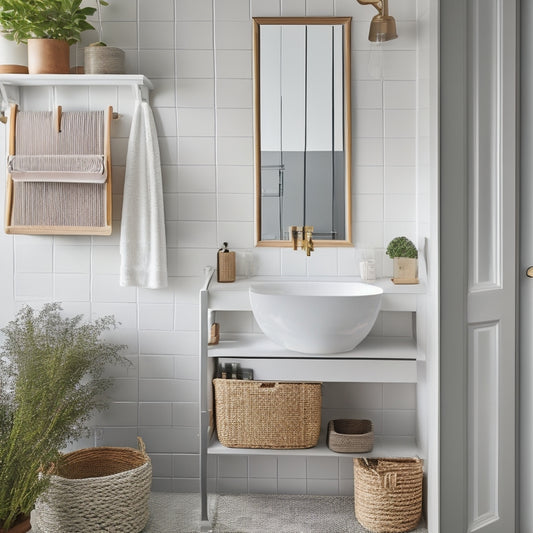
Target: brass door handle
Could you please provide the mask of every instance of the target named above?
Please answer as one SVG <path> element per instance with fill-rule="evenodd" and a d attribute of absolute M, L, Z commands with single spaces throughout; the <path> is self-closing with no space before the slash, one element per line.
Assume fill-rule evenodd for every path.
<path fill-rule="evenodd" d="M 527 268 L 526 272 L 526 276 L 530 278 L 533 278 L 533 266 L 531 266 Z"/>

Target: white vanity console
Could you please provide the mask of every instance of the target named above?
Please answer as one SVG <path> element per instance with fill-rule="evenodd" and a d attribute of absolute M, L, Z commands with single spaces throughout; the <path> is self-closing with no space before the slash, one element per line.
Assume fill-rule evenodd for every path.
<path fill-rule="evenodd" d="M 251 311 L 249 289 L 251 282 L 280 280 L 278 278 L 258 277 L 239 279 L 231 283 L 217 283 L 214 268 L 208 267 L 204 284 L 200 292 L 200 465 L 201 476 L 200 483 L 202 505 L 202 526 L 209 530 L 209 520 L 207 514 L 207 459 L 209 454 L 258 455 L 291 455 L 318 456 L 338 455 L 326 446 L 326 435 L 322 434 L 316 447 L 308 449 L 286 450 L 226 448 L 219 443 L 212 423 L 214 419 L 212 382 L 218 362 L 239 362 L 242 367 L 253 368 L 255 380 L 304 381 L 370 383 L 417 383 L 417 361 L 425 358 L 417 346 L 415 335 L 411 337 L 368 337 L 352 351 L 344 353 L 324 355 L 298 353 L 278 346 L 261 333 L 228 334 L 221 330 L 220 343 L 208 346 L 209 327 L 209 316 L 212 312 Z M 380 279 L 374 282 L 383 289 L 380 311 L 400 311 L 413 313 L 413 331 L 419 297 L 424 294 L 425 285 L 394 285 L 390 279 Z M 383 437 L 377 436 L 371 453 L 352 456 L 389 457 L 423 456 L 414 437 Z M 362 281 L 357 277 L 335 277 L 328 281 Z"/>

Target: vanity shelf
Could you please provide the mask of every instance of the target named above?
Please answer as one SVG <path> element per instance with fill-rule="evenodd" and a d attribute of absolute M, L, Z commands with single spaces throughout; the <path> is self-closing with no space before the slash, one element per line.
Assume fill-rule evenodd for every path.
<path fill-rule="evenodd" d="M 212 435 L 208 449 L 208 455 L 251 455 L 298 456 L 310 456 L 317 457 L 321 456 L 332 457 L 411 457 L 419 455 L 420 451 L 416 444 L 415 439 L 410 437 L 390 437 L 376 436 L 374 440 L 374 445 L 371 452 L 358 454 L 356 453 L 339 453 L 331 451 L 327 446 L 326 441 L 326 432 L 322 431 L 317 446 L 310 448 L 293 450 L 234 448 L 228 448 L 222 445 L 218 440 L 215 433 Z"/>
<path fill-rule="evenodd" d="M 406 457 L 421 456 L 415 437 L 394 437 L 376 436 L 373 451 L 363 454 L 341 454 L 331 451 L 326 444 L 326 432 L 323 427 L 317 446 L 312 448 L 283 450 L 236 448 L 228 448 L 220 445 L 213 427 L 213 399 L 212 380 L 218 362 L 239 362 L 242 368 L 253 368 L 255 379 L 261 381 L 314 381 L 336 383 L 417 383 L 417 362 L 424 357 L 418 350 L 416 340 L 411 337 L 368 337 L 351 351 L 337 354 L 307 354 L 290 351 L 274 343 L 262 333 L 220 333 L 221 339 L 217 345 L 208 346 L 209 317 L 214 312 L 250 312 L 249 287 L 253 282 L 280 281 L 279 277 L 265 277 L 241 278 L 232 283 L 218 283 L 213 279 L 214 269 L 208 266 L 205 272 L 205 282 L 200 291 L 200 457 L 201 477 L 200 482 L 202 522 L 208 528 L 207 503 L 207 455 L 242 455 L 328 457 Z M 394 285 L 390 279 L 381 279 L 374 282 L 384 290 L 381 305 L 381 311 L 416 312 L 419 298 L 426 290 L 424 284 L 405 286 Z M 343 277 L 342 281 L 361 281 L 360 277 Z M 333 278 L 321 277 L 316 281 L 339 281 L 338 277 Z"/>

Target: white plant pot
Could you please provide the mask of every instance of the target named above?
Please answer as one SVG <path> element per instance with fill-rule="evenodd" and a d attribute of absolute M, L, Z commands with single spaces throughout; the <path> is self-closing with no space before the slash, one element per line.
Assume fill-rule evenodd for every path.
<path fill-rule="evenodd" d="M 27 44 L 18 44 L 5 38 L 2 33 L 0 36 L 0 73 L 5 74 L 3 73 L 28 74 L 28 61 Z"/>

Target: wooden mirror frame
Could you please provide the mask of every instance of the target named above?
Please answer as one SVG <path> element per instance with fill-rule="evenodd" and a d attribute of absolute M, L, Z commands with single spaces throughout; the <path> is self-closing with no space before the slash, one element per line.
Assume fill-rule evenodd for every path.
<path fill-rule="evenodd" d="M 353 246 L 352 237 L 352 218 L 351 177 L 352 155 L 351 110 L 351 17 L 253 17 L 253 87 L 254 109 L 254 163 L 255 185 L 254 189 L 255 203 L 254 231 L 255 235 L 255 245 L 261 247 L 292 247 L 292 240 L 261 240 L 261 140 L 260 109 L 260 25 L 343 25 L 344 85 L 344 106 L 343 115 L 344 119 L 345 159 L 345 240 L 313 239 L 314 245 L 321 247 L 344 247 Z"/>

